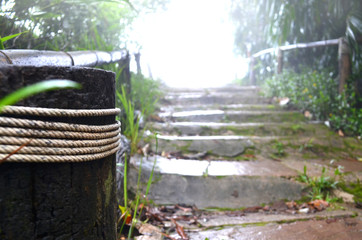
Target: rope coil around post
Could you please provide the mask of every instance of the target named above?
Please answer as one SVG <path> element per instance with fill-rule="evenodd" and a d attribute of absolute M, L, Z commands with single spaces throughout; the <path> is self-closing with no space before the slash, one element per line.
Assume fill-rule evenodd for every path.
<path fill-rule="evenodd" d="M 115 115 L 120 113 L 120 109 L 92 109 L 88 110 L 84 109 L 78 110 L 62 109 L 7 106 L 2 109 L 2 114 L 20 115 L 19 118 L 0 116 L 0 160 L 6 158 L 6 162 L 79 162 L 90 161 L 106 157 L 118 151 L 120 147 L 120 122 L 107 125 L 92 125 L 76 124 L 35 120 L 21 118 L 22 115 L 30 116 L 55 117 L 93 117 Z M 22 148 L 19 147 L 25 144 Z"/>

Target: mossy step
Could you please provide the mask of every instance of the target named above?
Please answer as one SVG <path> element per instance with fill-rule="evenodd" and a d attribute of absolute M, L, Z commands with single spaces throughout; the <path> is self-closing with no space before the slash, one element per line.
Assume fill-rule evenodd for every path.
<path fill-rule="evenodd" d="M 164 100 L 170 105 L 185 105 L 202 104 L 206 105 L 223 104 L 221 105 L 230 104 L 268 104 L 271 102 L 269 99 L 258 96 L 257 92 L 245 92 L 245 94 L 229 94 L 225 93 L 219 94 L 198 94 L 176 95 L 167 95 Z"/>
<path fill-rule="evenodd" d="M 251 92 L 255 91 L 258 92 L 260 91 L 260 87 L 254 86 L 247 86 L 229 85 L 229 86 L 213 88 L 166 88 L 165 91 L 166 92 L 170 95 L 174 95 L 198 93 L 204 94 L 217 93 L 227 92 L 228 93 L 239 92 L 237 93 L 244 92 Z"/>
<path fill-rule="evenodd" d="M 194 122 L 233 122 L 237 123 L 248 122 L 282 122 L 295 123 L 306 122 L 307 120 L 304 115 L 298 112 L 286 111 L 234 111 L 212 110 L 198 110 L 194 111 L 188 111 L 169 113 L 160 113 L 159 116 L 165 118 L 175 121 L 183 122 L 187 121 Z"/>
<path fill-rule="evenodd" d="M 246 110 L 250 111 L 257 110 L 255 111 L 276 110 L 283 110 L 282 106 L 271 104 L 229 104 L 225 105 L 221 104 L 208 105 L 202 104 L 191 104 L 187 105 L 167 105 L 163 106 L 160 108 L 160 112 L 177 112 L 184 111 L 205 110 L 217 110 L 215 109 L 227 111 L 228 110 Z"/>
<path fill-rule="evenodd" d="M 156 171 L 153 176 L 153 182 L 151 186 L 148 198 L 157 204 L 180 204 L 195 205 L 199 208 L 213 207 L 226 208 L 237 208 L 249 206 L 253 206 L 276 201 L 282 199 L 288 199 L 292 200 L 301 198 L 304 186 L 303 184 L 280 177 L 272 176 L 189 176 L 174 174 L 162 174 Z M 128 179 L 128 185 L 131 191 L 136 192 L 138 175 L 138 167 L 131 166 L 129 170 Z M 151 171 L 143 167 L 141 175 L 141 189 L 145 190 Z"/>
<path fill-rule="evenodd" d="M 362 157 L 362 145 L 358 139 L 352 138 L 341 138 L 332 133 L 331 135 L 307 137 L 283 136 L 266 136 L 262 137 L 256 136 L 172 136 L 158 135 L 158 153 L 165 152 L 199 153 L 206 152 L 210 155 L 221 156 L 231 158 L 241 156 L 248 149 L 253 149 L 253 155 L 256 154 L 266 157 L 271 157 L 275 154 L 274 158 L 278 158 L 279 153 L 281 158 L 285 157 L 280 153 L 284 152 L 292 157 L 298 157 L 300 159 L 310 159 L 314 158 L 325 159 L 333 159 L 338 160 L 342 158 L 351 158 L 358 159 Z M 155 138 L 146 139 L 144 140 L 150 142 L 152 151 L 156 152 Z"/>
<path fill-rule="evenodd" d="M 317 123 L 295 123 L 297 124 L 289 123 L 231 123 L 199 122 L 179 122 L 157 123 L 148 123 L 148 129 L 168 135 L 177 135 L 181 136 L 194 135 L 206 136 L 213 135 L 233 135 L 256 136 L 283 136 L 292 135 L 296 137 L 305 136 L 315 136 L 313 135 L 321 136 L 329 134 L 330 130 L 323 124 Z"/>

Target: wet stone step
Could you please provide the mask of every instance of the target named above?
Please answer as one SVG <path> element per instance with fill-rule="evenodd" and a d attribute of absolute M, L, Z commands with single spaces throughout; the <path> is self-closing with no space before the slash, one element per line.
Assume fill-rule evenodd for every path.
<path fill-rule="evenodd" d="M 281 163 L 270 160 L 250 161 L 236 161 L 210 160 L 212 161 L 204 160 L 183 159 L 167 158 L 157 155 L 150 157 L 142 157 L 138 155 L 132 159 L 132 165 L 139 167 L 142 160 L 142 170 L 150 171 L 155 165 L 155 171 L 164 174 L 176 174 L 186 176 L 229 176 L 265 176 L 284 177 L 288 178 L 298 176 L 297 171 L 286 166 Z"/>
<path fill-rule="evenodd" d="M 256 123 L 230 123 L 208 122 L 177 122 L 159 123 L 155 122 L 153 123 L 149 123 L 148 128 L 157 132 L 161 132 L 166 135 L 177 135 L 181 136 L 196 135 L 204 136 L 215 135 L 233 135 L 256 136 L 285 136 L 289 135 L 298 136 L 311 136 L 318 135 L 320 136 L 329 134 L 329 129 L 325 125 L 318 122 L 310 123 L 270 123 L 266 122 Z"/>
<path fill-rule="evenodd" d="M 271 156 L 281 150 L 287 155 L 294 156 L 303 159 L 309 159 L 313 158 L 334 160 L 338 161 L 343 158 L 352 159 L 356 162 L 362 155 L 362 146 L 359 140 L 354 138 L 341 138 L 331 131 L 328 135 L 302 136 L 297 137 L 292 135 L 290 136 L 246 136 L 230 135 L 224 136 L 220 135 L 204 136 L 179 136 L 157 135 L 158 146 L 157 153 L 168 152 L 174 153 L 179 152 L 184 154 L 193 153 L 206 153 L 211 156 L 221 156 L 230 158 L 235 157 L 247 152 L 252 152 L 263 155 L 265 157 Z M 153 135 L 144 141 L 148 142 L 152 151 L 156 153 L 156 141 Z M 284 159 L 289 156 L 283 156 Z"/>
<path fill-rule="evenodd" d="M 229 86 L 214 88 L 171 88 L 165 89 L 166 92 L 171 95 L 191 94 L 194 93 L 204 94 L 217 93 L 232 93 L 236 92 L 240 93 L 247 92 L 258 92 L 260 91 L 260 87 L 254 86 L 247 86 L 229 85 Z"/>
<path fill-rule="evenodd" d="M 185 111 L 206 110 L 225 110 L 223 111 L 232 110 L 250 110 L 248 111 L 257 110 L 261 111 L 266 110 L 282 110 L 284 109 L 280 106 L 272 104 L 229 104 L 225 105 L 221 104 L 208 105 L 202 104 L 189 104 L 187 105 L 169 105 L 161 106 L 160 111 L 161 112 L 176 112 Z"/>
<path fill-rule="evenodd" d="M 305 240 L 310 239 L 336 239 L 340 240 L 349 239 L 362 239 L 362 222 L 360 217 L 355 217 L 357 212 L 353 209 L 324 211 L 306 214 L 269 214 L 261 213 L 241 214 L 241 216 L 234 216 L 215 214 L 215 216 L 206 215 L 203 219 L 207 220 L 201 223 L 202 227 L 192 226 L 184 222 L 180 222 L 189 238 L 194 240 L 217 239 L 240 240 L 255 240 L 276 239 L 280 240 L 301 239 Z M 175 232 L 170 236 L 176 238 L 179 236 Z"/>
<path fill-rule="evenodd" d="M 239 123 L 246 122 L 290 122 L 297 123 L 302 122 L 306 122 L 306 118 L 302 114 L 298 112 L 274 111 L 234 111 L 212 110 L 197 110 L 193 111 L 173 112 L 168 112 L 160 113 L 159 117 L 169 119 L 173 121 L 180 121 L 203 122 L 235 122 Z"/>
<path fill-rule="evenodd" d="M 189 176 L 174 174 L 162 174 L 155 172 L 153 182 L 150 189 L 149 198 L 156 204 L 181 204 L 195 205 L 199 208 L 215 207 L 224 208 L 238 208 L 248 206 L 253 206 L 276 201 L 282 199 L 300 199 L 302 195 L 304 185 L 281 177 L 269 176 Z M 136 192 L 138 173 L 138 168 L 133 166 L 129 170 L 129 186 L 131 191 Z M 149 169 L 143 169 L 141 175 L 141 189 L 145 190 L 150 174 Z"/>
<path fill-rule="evenodd" d="M 256 93 L 236 94 L 228 94 L 218 94 L 210 95 L 198 94 L 176 95 L 169 95 L 165 97 L 165 101 L 170 105 L 179 105 L 202 104 L 207 105 L 222 104 L 222 105 L 229 104 L 241 104 L 239 103 L 248 104 L 269 104 L 271 100 L 264 98 L 260 98 Z"/>
<path fill-rule="evenodd" d="M 254 147 L 254 142 L 250 139 L 261 139 L 258 137 L 232 136 L 192 136 L 186 137 L 170 136 L 158 135 L 158 146 L 157 152 L 160 153 L 164 151 L 169 152 L 177 152 L 179 151 L 187 153 L 188 152 L 206 152 L 209 154 L 228 157 L 232 157 L 237 156 L 243 153 L 245 149 Z M 153 152 L 156 152 L 156 146 L 155 141 L 156 140 L 152 139 L 151 144 L 151 148 Z M 274 138 L 268 136 L 267 139 L 262 139 L 269 141 Z"/>

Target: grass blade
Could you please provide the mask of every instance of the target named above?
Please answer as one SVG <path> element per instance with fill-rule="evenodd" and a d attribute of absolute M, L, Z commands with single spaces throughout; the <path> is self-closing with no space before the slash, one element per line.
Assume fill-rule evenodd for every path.
<path fill-rule="evenodd" d="M 39 93 L 53 90 L 74 88 L 78 89 L 82 88 L 80 84 L 69 80 L 62 80 L 57 79 L 53 80 L 48 80 L 36 83 L 22 88 L 6 96 L 2 99 L 0 101 L 0 113 L 4 106 L 11 105 L 12 105 L 21 100 Z"/>

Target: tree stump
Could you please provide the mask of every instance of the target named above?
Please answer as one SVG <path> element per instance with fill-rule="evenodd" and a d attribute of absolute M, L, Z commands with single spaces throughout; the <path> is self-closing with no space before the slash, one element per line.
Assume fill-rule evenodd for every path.
<path fill-rule="evenodd" d="M 115 154 L 105 158 L 87 162 L 75 163 L 25 163 L 5 162 L 0 165 L 0 239 L 41 239 L 45 240 L 56 239 L 116 239 L 116 175 Z M 24 100 L 17 104 L 22 106 L 69 109 L 103 109 L 115 107 L 115 93 L 114 73 L 97 69 L 68 67 L 39 67 L 6 65 L 0 67 L 0 98 L 24 86 L 47 79 L 70 79 L 82 84 L 82 90 L 62 90 L 43 93 Z M 59 121 L 71 123 L 99 125 L 104 124 L 111 124 L 115 122 L 115 116 L 102 116 L 104 117 L 60 118 L 42 118 L 47 121 Z"/>

